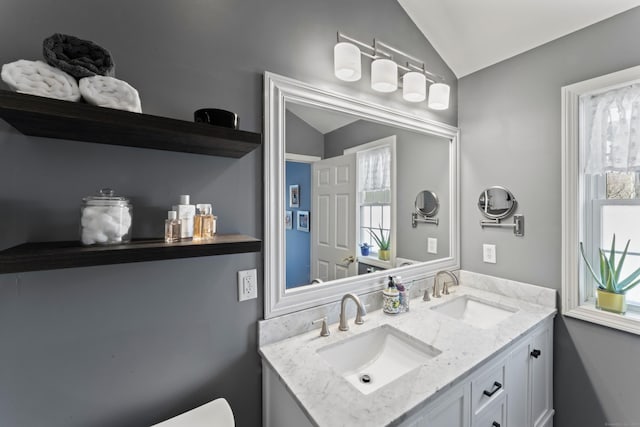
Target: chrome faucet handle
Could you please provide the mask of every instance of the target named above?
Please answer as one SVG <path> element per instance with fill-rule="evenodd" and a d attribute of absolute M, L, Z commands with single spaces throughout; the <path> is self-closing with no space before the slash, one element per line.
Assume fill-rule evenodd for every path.
<path fill-rule="evenodd" d="M 314 325 L 320 322 L 322 322 L 322 324 L 320 334 L 321 337 L 326 337 L 330 335 L 330 332 L 328 328 L 327 322 L 327 318 L 326 316 L 324 317 L 311 322 L 313 326 Z"/>
<path fill-rule="evenodd" d="M 429 289 L 428 287 L 424 289 L 423 297 L 423 301 L 431 301 L 431 299 L 429 293 Z"/>
<path fill-rule="evenodd" d="M 442 293 L 444 295 L 448 295 L 450 294 L 448 284 L 449 283 L 445 280 L 443 284 L 443 288 Z"/>
<path fill-rule="evenodd" d="M 367 306 L 363 305 L 361 311 L 359 307 L 358 306 L 356 317 L 354 323 L 355 324 L 360 325 L 364 324 L 364 320 L 363 317 L 366 316 L 367 313 L 366 308 L 368 305 Z"/>
<path fill-rule="evenodd" d="M 441 296 L 438 286 L 437 278 L 438 276 L 437 274 L 434 278 L 433 286 L 433 290 L 432 297 L 436 298 L 440 298 Z"/>

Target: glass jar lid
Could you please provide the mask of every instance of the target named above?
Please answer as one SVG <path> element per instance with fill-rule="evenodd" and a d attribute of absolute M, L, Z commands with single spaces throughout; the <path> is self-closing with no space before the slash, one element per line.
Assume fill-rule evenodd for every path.
<path fill-rule="evenodd" d="M 81 200 L 87 205 L 98 206 L 129 206 L 129 199 L 125 197 L 120 196 L 116 196 L 114 190 L 109 188 L 105 188 L 100 190 L 94 195 L 85 197 Z"/>

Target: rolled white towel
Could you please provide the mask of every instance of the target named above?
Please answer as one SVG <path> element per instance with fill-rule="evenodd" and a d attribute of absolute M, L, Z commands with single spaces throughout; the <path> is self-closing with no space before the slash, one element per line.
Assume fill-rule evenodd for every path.
<path fill-rule="evenodd" d="M 1 78 L 12 90 L 22 93 L 76 102 L 81 98 L 77 82 L 73 77 L 68 74 L 41 61 L 18 60 L 14 62 L 2 65 Z"/>
<path fill-rule="evenodd" d="M 82 96 L 88 103 L 99 106 L 141 113 L 141 102 L 137 90 L 124 81 L 112 77 L 97 75 L 95 76 L 82 78 L 79 82 L 79 89 Z"/>

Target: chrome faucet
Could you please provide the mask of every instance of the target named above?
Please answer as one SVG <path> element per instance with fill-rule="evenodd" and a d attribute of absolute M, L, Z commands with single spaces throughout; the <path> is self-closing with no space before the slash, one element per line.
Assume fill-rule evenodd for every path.
<path fill-rule="evenodd" d="M 436 298 L 440 298 L 441 296 L 438 286 L 438 277 L 443 274 L 448 275 L 452 280 L 454 285 L 457 286 L 459 285 L 459 281 L 457 277 L 451 271 L 443 270 L 437 272 L 434 277 L 433 288 L 433 292 L 432 296 Z M 447 282 L 445 281 L 442 287 L 442 295 L 448 295 L 449 291 Z"/>
<path fill-rule="evenodd" d="M 366 310 L 364 306 L 360 300 L 355 294 L 351 293 L 346 293 L 342 298 L 341 302 L 341 306 L 339 326 L 339 331 L 348 331 L 349 327 L 346 316 L 346 304 L 348 299 L 352 299 L 355 303 L 357 307 L 357 314 L 355 320 L 355 324 L 361 325 L 365 322 L 362 317 L 366 315 Z"/>

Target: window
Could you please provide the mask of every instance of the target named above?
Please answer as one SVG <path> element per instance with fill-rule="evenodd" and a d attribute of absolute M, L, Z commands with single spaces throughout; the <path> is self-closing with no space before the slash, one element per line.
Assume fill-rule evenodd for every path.
<path fill-rule="evenodd" d="M 595 196 L 591 202 L 592 210 L 591 215 L 592 221 L 586 224 L 584 236 L 584 242 L 593 265 L 598 265 L 597 252 L 598 248 L 602 248 L 608 257 L 610 254 L 610 244 L 614 235 L 616 236 L 616 254 L 620 257 L 628 240 L 630 243 L 623 269 L 620 277 L 626 277 L 640 267 L 640 228 L 638 224 L 640 217 L 640 195 L 635 189 L 638 173 L 609 172 L 604 175 L 591 176 L 591 180 L 604 183 L 593 187 L 602 188 L 602 194 Z M 640 313 L 640 286 L 627 292 L 626 297 L 629 310 L 634 310 Z M 595 285 L 592 281 L 590 275 L 585 275 L 585 279 L 590 285 L 588 289 L 594 289 Z M 594 298 L 592 293 L 585 296 L 589 298 Z"/>
<path fill-rule="evenodd" d="M 375 241 L 371 236 L 371 232 L 379 235 L 381 227 L 384 237 L 388 236 L 391 231 L 391 204 L 360 204 L 360 222 L 359 241 L 362 243 L 366 243 L 372 246 L 372 252 L 377 253 L 377 245 Z"/>
<path fill-rule="evenodd" d="M 616 252 L 621 254 L 627 241 L 631 240 L 622 276 L 640 267 L 640 131 L 640 66 L 562 88 L 562 179 L 562 294 L 562 313 L 569 316 L 640 334 L 640 287 L 627 292 L 627 314 L 621 315 L 595 309 L 595 284 L 579 254 L 578 245 L 583 241 L 586 256 L 594 266 L 599 266 L 598 251 L 600 247 L 609 255 L 612 236 L 616 235 Z"/>
<path fill-rule="evenodd" d="M 395 258 L 395 236 L 393 231 L 395 227 L 394 191 L 395 187 L 395 154 L 396 136 L 390 136 L 350 148 L 345 150 L 345 154 L 356 153 L 357 157 L 357 209 L 359 214 L 357 220 L 357 238 L 359 244 L 368 243 L 371 247 L 371 257 L 376 258 L 378 250 L 378 246 L 371 233 L 379 235 L 382 228 L 383 237 L 388 237 L 390 241 L 391 259 Z"/>

